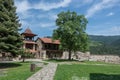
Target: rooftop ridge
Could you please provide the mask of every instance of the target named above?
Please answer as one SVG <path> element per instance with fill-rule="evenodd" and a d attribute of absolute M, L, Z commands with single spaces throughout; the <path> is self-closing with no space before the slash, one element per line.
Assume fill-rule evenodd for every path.
<path fill-rule="evenodd" d="M 33 33 L 29 27 L 21 34 L 33 35 L 33 36 L 37 36 L 37 35 Z"/>
<path fill-rule="evenodd" d="M 28 33 L 33 34 L 33 33 L 29 27 L 24 31 L 24 33 Z"/>
<path fill-rule="evenodd" d="M 56 44 L 60 44 L 60 41 L 58 40 L 52 40 L 52 38 L 48 38 L 44 37 L 45 38 L 39 38 L 42 42 L 47 43 Z"/>

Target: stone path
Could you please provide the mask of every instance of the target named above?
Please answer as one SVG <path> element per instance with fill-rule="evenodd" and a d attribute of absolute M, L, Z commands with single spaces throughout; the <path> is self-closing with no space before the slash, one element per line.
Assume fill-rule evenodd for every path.
<path fill-rule="evenodd" d="M 55 63 L 48 63 L 48 65 L 47 65 L 40 70 L 36 73 L 32 75 L 32 76 L 27 79 L 28 80 L 53 80 L 57 66 L 57 64 Z"/>

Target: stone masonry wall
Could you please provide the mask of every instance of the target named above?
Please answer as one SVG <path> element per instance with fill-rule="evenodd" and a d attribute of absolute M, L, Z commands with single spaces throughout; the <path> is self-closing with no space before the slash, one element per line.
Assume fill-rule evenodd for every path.
<path fill-rule="evenodd" d="M 112 63 L 120 63 L 120 56 L 118 55 L 94 55 L 90 54 L 90 52 L 83 53 L 78 51 L 79 52 L 74 53 L 76 54 L 72 53 L 72 58 L 76 60 L 83 61 L 98 61 Z M 62 59 L 68 59 L 68 52 L 64 52 L 63 55 Z"/>
<path fill-rule="evenodd" d="M 112 63 L 120 63 L 120 56 L 116 55 L 90 55 L 89 60 L 90 61 L 99 61 Z"/>

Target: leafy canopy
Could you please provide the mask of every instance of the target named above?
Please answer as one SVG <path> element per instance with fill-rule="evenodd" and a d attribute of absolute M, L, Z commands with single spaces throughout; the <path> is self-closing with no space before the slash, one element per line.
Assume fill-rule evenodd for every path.
<path fill-rule="evenodd" d="M 61 48 L 65 50 L 74 51 L 81 50 L 79 51 L 84 51 L 88 50 L 88 37 L 85 31 L 86 30 L 86 26 L 88 22 L 86 18 L 85 19 L 84 15 L 77 15 L 77 13 L 76 12 L 72 12 L 68 11 L 66 12 L 62 12 L 58 14 L 58 18 L 56 20 L 56 24 L 58 27 L 58 28 L 54 30 L 53 34 L 53 38 L 55 39 L 59 39 L 61 43 Z"/>

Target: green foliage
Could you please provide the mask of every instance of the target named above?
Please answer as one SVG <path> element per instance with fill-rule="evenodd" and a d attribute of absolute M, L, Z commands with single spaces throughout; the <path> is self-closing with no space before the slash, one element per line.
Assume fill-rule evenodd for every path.
<path fill-rule="evenodd" d="M 94 47 L 102 45 L 102 43 L 95 41 L 90 41 L 89 46 L 94 46 Z"/>
<path fill-rule="evenodd" d="M 0 0 L 0 52 L 9 52 L 13 54 L 19 53 L 18 52 L 18 51 L 22 44 L 22 39 L 19 33 L 18 34 L 18 30 L 20 26 L 20 25 L 17 14 L 16 13 L 16 7 L 14 5 L 14 1 L 12 0 Z"/>
<path fill-rule="evenodd" d="M 33 58 L 34 56 L 34 54 L 32 54 L 28 51 L 30 50 L 23 49 L 20 49 L 19 54 L 19 56 L 20 54 L 23 60 L 23 62 L 25 62 L 25 58 Z"/>
<path fill-rule="evenodd" d="M 91 54 L 103 54 L 108 55 L 106 54 L 116 55 L 120 55 L 120 36 L 95 36 L 91 35 L 89 36 L 90 38 L 92 46 L 91 44 L 90 49 Z"/>
<path fill-rule="evenodd" d="M 77 13 L 76 12 L 72 12 L 68 11 L 66 12 L 62 12 L 58 14 L 58 17 L 56 21 L 56 25 L 59 26 L 58 28 L 54 30 L 53 34 L 53 38 L 55 39 L 59 39 L 61 43 L 61 48 L 64 50 L 68 50 L 70 54 L 71 52 L 72 51 L 76 51 L 81 50 L 79 51 L 84 51 L 88 50 L 88 37 L 85 31 L 86 30 L 86 26 L 88 22 L 86 18 L 82 15 L 77 15 Z"/>

